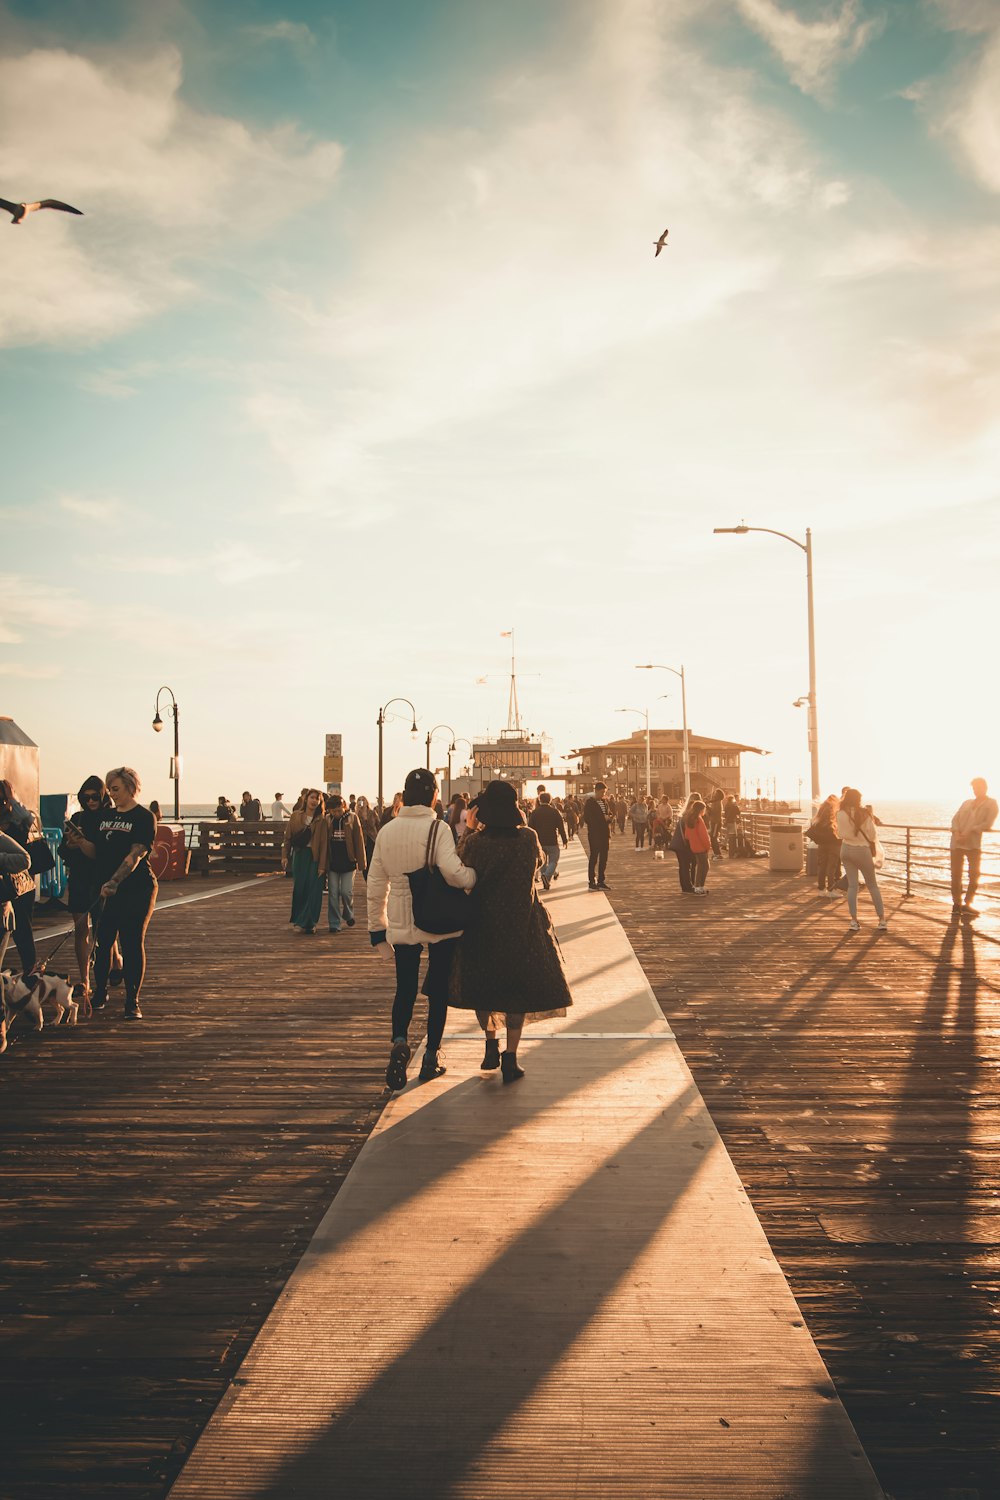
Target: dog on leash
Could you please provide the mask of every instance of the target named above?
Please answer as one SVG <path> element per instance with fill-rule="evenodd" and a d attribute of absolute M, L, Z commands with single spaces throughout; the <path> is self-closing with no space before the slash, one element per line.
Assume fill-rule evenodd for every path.
<path fill-rule="evenodd" d="M 8 1030 L 17 1022 L 22 1022 L 30 1030 L 41 1031 L 47 1019 L 51 1025 L 73 1025 L 77 1023 L 82 986 L 70 984 L 68 976 L 32 973 L 26 976 L 15 976 L 7 970 L 0 977 L 2 989 L 3 1017 Z"/>

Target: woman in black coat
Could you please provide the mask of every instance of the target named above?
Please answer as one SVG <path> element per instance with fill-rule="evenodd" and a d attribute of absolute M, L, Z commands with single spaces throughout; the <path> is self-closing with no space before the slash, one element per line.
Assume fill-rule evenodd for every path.
<path fill-rule="evenodd" d="M 547 910 L 536 897 L 535 876 L 544 859 L 535 831 L 523 825 L 513 786 L 504 781 L 492 781 L 476 801 L 479 830 L 467 836 L 459 849 L 463 863 L 477 871 L 476 893 L 452 969 L 450 1006 L 474 1010 L 487 1039 L 483 1070 L 500 1068 L 505 1084 L 524 1076 L 517 1062 L 517 1051 L 526 1014 L 561 1012 L 573 1003 L 562 959 Z M 506 1021 L 506 1048 L 501 1055 L 496 1032 L 501 1017 Z"/>

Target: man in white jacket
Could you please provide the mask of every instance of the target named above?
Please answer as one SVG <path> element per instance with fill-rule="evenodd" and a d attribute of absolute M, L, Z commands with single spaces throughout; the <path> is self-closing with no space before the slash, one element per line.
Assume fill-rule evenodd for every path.
<path fill-rule="evenodd" d="M 974 778 L 970 784 L 974 797 L 962 803 L 952 820 L 950 852 L 953 916 L 974 916 L 978 914 L 972 904 L 978 887 L 981 865 L 981 841 L 983 832 L 991 830 L 998 816 L 998 802 L 988 795 L 988 784 L 984 778 Z M 966 862 L 968 866 L 968 884 L 963 905 L 963 884 Z"/>
<path fill-rule="evenodd" d="M 450 971 L 459 934 L 428 934 L 415 927 L 408 874 L 424 866 L 430 832 L 436 824 L 437 782 L 431 771 L 419 767 L 408 774 L 404 787 L 402 809 L 378 833 L 369 867 L 367 888 L 368 922 L 372 947 L 381 956 L 394 955 L 397 984 L 392 1013 L 392 1045 L 385 1078 L 390 1091 L 405 1088 L 407 1065 L 412 1053 L 407 1038 L 418 988 L 420 954 L 425 943 L 428 947 L 428 966 L 424 989 L 429 1002 L 426 1047 L 419 1077 L 426 1081 L 446 1072 L 440 1057 L 440 1045 L 446 1020 Z M 449 885 L 469 892 L 475 886 L 476 873 L 462 864 L 446 827 L 434 840 L 433 861 Z"/>

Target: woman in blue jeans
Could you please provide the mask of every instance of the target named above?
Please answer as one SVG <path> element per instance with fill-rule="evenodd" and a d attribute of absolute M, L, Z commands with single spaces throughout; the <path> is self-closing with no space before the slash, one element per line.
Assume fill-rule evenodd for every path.
<path fill-rule="evenodd" d="M 876 877 L 874 861 L 877 838 L 877 829 L 870 812 L 863 807 L 859 790 L 846 787 L 837 816 L 837 833 L 841 841 L 840 857 L 848 880 L 847 894 L 850 917 L 849 930 L 853 932 L 859 931 L 858 910 L 859 880 L 863 879 L 878 916 L 877 930 L 887 931 L 883 901 Z"/>

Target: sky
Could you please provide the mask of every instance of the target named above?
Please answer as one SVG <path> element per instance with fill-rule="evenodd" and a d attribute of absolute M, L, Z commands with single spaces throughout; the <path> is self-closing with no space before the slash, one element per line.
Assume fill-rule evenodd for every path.
<path fill-rule="evenodd" d="M 653 727 L 680 726 L 678 679 L 634 670 L 644 660 L 685 667 L 691 730 L 771 750 L 746 768 L 791 797 L 809 775 L 805 713 L 792 705 L 808 688 L 804 554 L 778 537 L 712 535 L 740 522 L 814 539 L 820 758 L 824 793 L 851 781 L 875 797 L 959 799 L 973 774 L 1000 779 L 995 607 L 1000 518 L 1000 11 L 994 0 L 504 0 L 286 0 L 12 0 L 0 5 L 0 196 L 17 201 L 52 195 L 83 208 L 84 217 L 44 212 L 0 231 L 0 708 L 40 744 L 43 791 L 75 790 L 84 775 L 126 762 L 167 807 L 169 736 L 151 732 L 156 689 L 168 684 L 179 702 L 185 803 L 318 783 L 326 732 L 343 734 L 346 790 L 374 793 L 379 705 L 403 695 L 416 706 L 417 745 L 404 707 L 385 724 L 386 792 L 424 758 L 423 735 L 442 723 L 432 759 L 442 765 L 449 731 L 469 740 L 506 726 L 508 630 L 515 629 L 524 720 L 554 754 L 630 732 L 648 705 Z"/>

